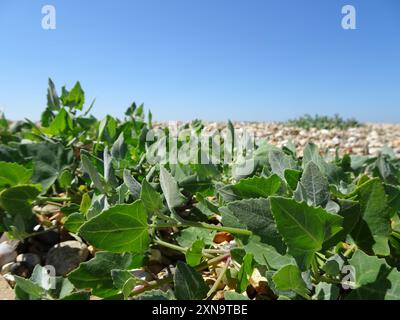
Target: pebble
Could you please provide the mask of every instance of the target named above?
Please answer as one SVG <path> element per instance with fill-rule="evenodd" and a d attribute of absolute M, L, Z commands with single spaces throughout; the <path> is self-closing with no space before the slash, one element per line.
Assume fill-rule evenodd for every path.
<path fill-rule="evenodd" d="M 15 275 L 26 278 L 29 278 L 32 272 L 32 270 L 28 265 L 27 263 L 23 262 L 15 262 L 10 268 L 10 274 Z"/>
<path fill-rule="evenodd" d="M 297 148 L 298 155 L 302 156 L 302 150 L 308 141 L 312 141 L 317 144 L 321 151 L 338 148 L 338 152 L 342 155 L 350 152 L 361 155 L 376 155 L 384 145 L 389 145 L 393 148 L 396 155 L 400 158 L 400 124 L 389 124 L 367 123 L 364 126 L 342 130 L 342 129 L 319 129 L 312 128 L 308 130 L 294 127 L 290 127 L 284 124 L 269 122 L 234 122 L 233 124 L 237 132 L 242 131 L 253 131 L 255 135 L 255 142 L 265 138 L 269 142 L 280 147 L 284 145 L 288 140 L 292 140 Z M 226 123 L 214 122 L 203 122 L 205 134 L 209 133 L 216 128 L 220 130 L 226 129 Z M 154 123 L 155 128 L 166 125 L 166 123 Z M 182 125 L 182 122 L 177 122 L 178 126 Z"/>
<path fill-rule="evenodd" d="M 14 263 L 15 262 L 10 262 L 2 266 L 0 273 L 3 275 L 7 273 L 11 272 L 12 267 Z"/>
<path fill-rule="evenodd" d="M 46 261 L 46 265 L 50 265 L 54 266 L 57 275 L 64 276 L 79 266 L 80 263 L 85 261 L 88 257 L 89 253 L 88 249 L 86 245 L 78 241 L 70 240 L 54 245 L 49 251 L 47 255 Z"/>
<path fill-rule="evenodd" d="M 6 280 L 2 277 L 0 277 L 0 300 L 14 300 L 15 298 L 14 290 L 12 289 Z"/>
<path fill-rule="evenodd" d="M 29 267 L 33 269 L 36 265 L 41 263 L 41 259 L 39 255 L 32 253 L 24 253 L 17 256 L 16 259 L 17 262 L 25 262 Z"/>
<path fill-rule="evenodd" d="M 7 240 L 1 243 L 0 244 L 0 267 L 10 262 L 14 261 L 18 254 L 17 253 L 16 249 L 19 243 L 19 241 L 11 240 Z"/>

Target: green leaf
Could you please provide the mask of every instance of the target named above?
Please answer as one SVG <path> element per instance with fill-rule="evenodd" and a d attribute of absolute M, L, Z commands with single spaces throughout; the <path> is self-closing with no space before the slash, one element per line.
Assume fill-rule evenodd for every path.
<path fill-rule="evenodd" d="M 92 289 L 92 293 L 96 296 L 104 298 L 107 297 L 112 296 L 118 293 L 118 289 L 115 288 L 111 274 L 111 270 L 116 269 L 128 269 L 132 261 L 132 254 L 118 254 L 107 252 L 97 252 L 94 258 L 86 262 L 81 263 L 79 267 L 68 275 L 68 279 L 72 282 L 75 287 L 79 289 Z"/>
<path fill-rule="evenodd" d="M 20 184 L 24 184 L 29 183 L 30 179 L 32 175 L 32 170 L 26 168 L 20 164 L 0 161 L 0 191 L 3 187 L 7 187 L 14 186 Z"/>
<path fill-rule="evenodd" d="M 73 177 L 72 173 L 68 170 L 63 170 L 58 177 L 58 181 L 59 183 L 61 188 L 66 189 L 70 188 L 74 177 Z"/>
<path fill-rule="evenodd" d="M 388 241 L 391 231 L 390 222 L 390 214 L 388 209 L 387 198 L 382 184 L 378 178 L 365 182 L 358 190 L 359 201 L 360 203 L 361 219 L 353 230 L 351 234 L 359 247 L 368 252 L 373 252 L 378 255 L 389 255 L 390 253 Z"/>
<path fill-rule="evenodd" d="M 354 281 L 353 286 L 355 287 L 346 298 L 351 300 L 355 299 L 366 300 L 400 300 L 400 286 L 397 285 L 400 283 L 400 274 L 395 268 L 391 268 L 385 261 L 374 256 L 369 256 L 360 250 L 357 250 L 349 261 L 349 262 L 353 269 L 350 269 L 349 279 Z"/>
<path fill-rule="evenodd" d="M 179 245 L 183 247 L 191 247 L 193 243 L 197 240 L 201 240 L 204 241 L 205 245 L 212 245 L 214 236 L 215 236 L 216 232 L 217 231 L 212 231 L 205 229 L 194 227 L 189 227 L 180 231 L 180 235 L 176 239 Z"/>
<path fill-rule="evenodd" d="M 270 198 L 272 212 L 275 219 L 278 231 L 282 236 L 284 241 L 287 245 L 289 254 L 295 257 L 300 268 L 305 269 L 309 266 L 315 253 L 321 250 L 323 243 L 342 229 L 342 217 L 338 215 L 329 213 L 321 208 L 310 207 L 305 203 L 299 203 L 294 200 L 275 196 Z"/>
<path fill-rule="evenodd" d="M 340 292 L 340 290 L 338 286 L 334 284 L 329 284 L 325 282 L 321 282 L 316 285 L 314 296 L 313 294 L 312 299 L 315 300 L 337 300 L 339 296 Z"/>
<path fill-rule="evenodd" d="M 29 219 L 33 216 L 32 207 L 31 209 L 32 203 L 40 193 L 40 187 L 37 185 L 20 185 L 3 190 L 0 194 L 0 206 L 4 209 L 10 214 L 14 216 L 20 215 L 25 218 Z"/>
<path fill-rule="evenodd" d="M 251 230 L 255 235 L 259 236 L 262 242 L 273 246 L 280 253 L 285 253 L 286 248 L 279 233 L 273 216 L 271 212 L 270 205 L 268 199 L 246 199 L 228 203 L 227 206 L 221 207 L 220 211 L 222 214 L 222 222 L 224 226 L 235 227 Z"/>
<path fill-rule="evenodd" d="M 120 290 L 124 297 L 124 299 L 127 299 L 131 293 L 136 284 L 137 280 L 132 274 L 132 273 L 127 270 L 126 270 L 115 269 L 111 271 L 111 273 L 114 285 L 116 288 L 120 289 Z"/>
<path fill-rule="evenodd" d="M 227 300 L 251 300 L 248 297 L 242 294 L 236 293 L 238 292 L 229 291 L 225 291 L 224 294 L 224 299 Z"/>
<path fill-rule="evenodd" d="M 290 290 L 307 299 L 309 299 L 309 291 L 301 275 L 301 271 L 297 266 L 293 265 L 288 265 L 283 267 L 272 276 L 275 285 L 278 290 L 286 291 Z"/>
<path fill-rule="evenodd" d="M 152 213 L 157 212 L 163 208 L 163 205 L 161 197 L 159 193 L 155 190 L 153 188 L 147 181 L 146 179 L 143 179 L 141 189 L 140 198 L 142 201 L 147 210 L 147 211 Z"/>
<path fill-rule="evenodd" d="M 78 232 L 79 228 L 84 224 L 86 220 L 84 215 L 82 213 L 76 212 L 68 216 L 64 222 L 64 227 L 71 232 L 75 232 L 74 233 Z"/>
<path fill-rule="evenodd" d="M 288 169 L 297 169 L 297 165 L 294 159 L 291 157 L 287 155 L 282 151 L 278 149 L 272 149 L 268 154 L 268 160 L 270 164 L 272 172 L 277 174 L 281 179 L 285 179 L 284 174 L 285 170 Z"/>
<path fill-rule="evenodd" d="M 149 241 L 149 237 L 147 219 L 147 214 L 142 202 L 139 200 L 131 204 L 116 205 L 96 216 L 81 226 L 79 233 L 81 236 L 97 248 L 100 249 L 118 253 L 128 252 L 137 253 L 143 253 L 148 249 Z"/>
<path fill-rule="evenodd" d="M 63 108 L 61 108 L 57 115 L 54 119 L 46 131 L 43 127 L 42 131 L 43 130 L 52 135 L 62 135 L 68 131 L 69 130 L 73 128 L 73 124 L 72 120 L 67 111 Z"/>
<path fill-rule="evenodd" d="M 218 207 L 211 202 L 206 199 L 201 193 L 196 193 L 196 199 L 198 202 L 193 206 L 196 207 L 202 213 L 208 217 L 213 215 L 215 214 L 219 214 L 219 212 Z"/>
<path fill-rule="evenodd" d="M 59 98 L 56 91 L 55 86 L 52 80 L 49 77 L 48 81 L 47 100 L 47 107 L 51 110 L 58 110 L 60 107 L 60 103 Z"/>
<path fill-rule="evenodd" d="M 82 198 L 80 205 L 80 212 L 85 215 L 86 215 L 91 205 L 91 201 L 92 202 L 89 194 L 87 193 L 85 193 Z"/>
<path fill-rule="evenodd" d="M 260 242 L 256 237 L 252 236 L 249 241 L 244 247 L 246 253 L 250 253 L 253 254 L 254 259 L 256 263 L 263 266 L 267 266 L 270 268 L 277 270 L 284 266 L 288 264 L 294 264 L 296 263 L 294 258 L 287 255 L 283 255 L 277 252 L 277 251 L 274 247 Z"/>
<path fill-rule="evenodd" d="M 112 147 L 111 152 L 113 158 L 119 161 L 124 159 L 127 152 L 127 147 L 125 143 L 124 142 L 124 133 L 122 132 L 114 143 Z"/>
<path fill-rule="evenodd" d="M 65 88 L 64 86 L 62 92 L 61 100 L 64 106 L 68 106 L 68 107 L 80 110 L 82 110 L 82 109 L 85 99 L 84 91 L 82 89 L 79 80 L 75 85 L 72 90 L 68 92 Z"/>
<path fill-rule="evenodd" d="M 94 185 L 97 189 L 103 193 L 107 193 L 106 192 L 104 185 L 104 181 L 103 177 L 100 176 L 97 169 L 88 157 L 84 154 L 82 154 L 81 157 L 82 165 L 85 172 L 88 173 Z"/>
<path fill-rule="evenodd" d="M 199 265 L 202 259 L 203 254 L 202 253 L 203 250 L 205 245 L 204 246 L 204 242 L 201 238 L 201 240 L 196 240 L 192 243 L 191 247 L 187 250 L 185 255 L 186 257 L 186 261 L 188 265 L 193 267 Z"/>
<path fill-rule="evenodd" d="M 181 261 L 177 261 L 176 269 L 174 277 L 175 295 L 178 300 L 200 300 L 205 298 L 209 289 L 201 276 L 196 270 Z"/>
<path fill-rule="evenodd" d="M 167 203 L 169 209 L 171 210 L 182 205 L 186 202 L 186 198 L 182 195 L 179 189 L 178 185 L 176 181 L 172 176 L 165 168 L 161 166 L 160 169 L 160 184 Z"/>
<path fill-rule="evenodd" d="M 287 168 L 284 172 L 284 177 L 287 183 L 292 190 L 296 190 L 297 186 L 302 174 L 302 172 L 298 170 L 288 169 Z"/>
<path fill-rule="evenodd" d="M 123 174 L 123 179 L 125 184 L 128 188 L 128 189 L 134 200 L 136 200 L 140 198 L 141 190 L 141 186 L 139 182 L 135 179 L 127 169 L 124 169 Z"/>
<path fill-rule="evenodd" d="M 233 192 L 241 198 L 257 198 L 261 197 L 266 198 L 270 196 L 275 194 L 279 189 L 281 185 L 281 180 L 277 175 L 273 175 L 267 178 L 255 176 L 251 178 L 241 179 L 239 182 L 232 186 Z"/>
<path fill-rule="evenodd" d="M 329 199 L 329 184 L 327 179 L 322 173 L 314 162 L 310 160 L 306 166 L 300 181 L 300 185 L 302 186 L 305 193 L 307 204 L 314 206 L 325 206 Z"/>
<path fill-rule="evenodd" d="M 43 288 L 38 284 L 29 279 L 26 279 L 22 277 L 14 275 L 15 280 L 17 289 L 16 287 L 16 290 L 21 290 L 26 294 L 28 295 L 30 300 L 34 300 L 42 298 L 46 293 L 46 290 Z"/>
<path fill-rule="evenodd" d="M 244 292 L 247 288 L 249 281 L 250 278 L 253 272 L 253 255 L 250 253 L 246 253 L 246 255 L 244 256 L 242 264 L 238 274 L 238 284 L 237 289 L 238 293 L 240 293 Z"/>
<path fill-rule="evenodd" d="M 176 300 L 171 290 L 168 290 L 167 292 L 157 289 L 158 290 L 153 290 L 147 291 L 141 294 L 136 296 L 136 300 L 155 300 L 159 301 L 172 300 Z"/>

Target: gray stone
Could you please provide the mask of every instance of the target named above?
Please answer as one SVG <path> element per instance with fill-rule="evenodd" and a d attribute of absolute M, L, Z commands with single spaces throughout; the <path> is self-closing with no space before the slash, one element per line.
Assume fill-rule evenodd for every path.
<path fill-rule="evenodd" d="M 36 265 L 41 263 L 41 259 L 39 255 L 32 253 L 22 253 L 24 254 L 20 254 L 16 257 L 16 261 L 19 262 L 25 262 L 29 267 L 33 269 Z"/>
<path fill-rule="evenodd" d="M 11 272 L 12 267 L 14 263 L 15 262 L 10 262 L 6 264 L 1 267 L 1 271 L 0 273 L 3 275 L 7 273 Z"/>
<path fill-rule="evenodd" d="M 4 265 L 10 262 L 13 262 L 17 256 L 16 248 L 17 248 L 19 241 L 9 240 L 8 240 L 1 243 L 0 244 L 0 268 Z"/>
<path fill-rule="evenodd" d="M 46 261 L 46 265 L 50 265 L 54 266 L 57 275 L 64 276 L 79 266 L 80 263 L 86 260 L 89 254 L 88 249 L 86 245 L 78 241 L 72 240 L 68 241 L 62 242 L 52 247 L 49 251 L 47 255 Z"/>

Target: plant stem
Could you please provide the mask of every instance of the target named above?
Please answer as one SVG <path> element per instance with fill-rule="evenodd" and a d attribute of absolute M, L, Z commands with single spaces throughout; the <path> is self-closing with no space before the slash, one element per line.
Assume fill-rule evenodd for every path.
<path fill-rule="evenodd" d="M 216 226 L 218 225 L 209 224 L 201 222 L 196 222 L 188 221 L 184 220 L 183 222 L 167 223 L 159 223 L 154 227 L 159 228 L 180 227 L 195 227 L 212 230 L 221 231 L 227 232 L 233 234 L 238 234 L 250 236 L 252 235 L 252 232 L 249 230 L 230 227 Z"/>
<path fill-rule="evenodd" d="M 135 296 L 147 291 L 157 288 L 165 284 L 171 283 L 173 280 L 173 278 L 171 277 L 167 277 L 162 279 L 148 282 L 147 285 L 144 286 L 138 289 L 133 291 L 130 296 Z"/>
<path fill-rule="evenodd" d="M 71 201 L 71 198 L 67 197 L 62 198 L 60 197 L 47 197 L 39 196 L 38 199 L 40 201 L 45 201 L 56 202 L 60 202 Z"/>
<path fill-rule="evenodd" d="M 209 298 L 218 288 L 228 268 L 230 264 L 231 258 L 228 258 L 225 264 L 218 277 L 211 288 L 208 292 L 207 294 L 207 298 Z"/>
<path fill-rule="evenodd" d="M 222 261 L 230 257 L 230 253 L 226 253 L 228 254 L 218 256 L 205 262 L 204 262 L 195 268 L 197 271 L 201 271 L 209 267 L 209 266 L 217 264 Z"/>
<path fill-rule="evenodd" d="M 184 253 L 187 253 L 185 252 L 189 249 L 170 243 L 166 242 L 158 238 L 155 238 L 153 241 L 157 244 L 171 249 L 174 250 Z"/>

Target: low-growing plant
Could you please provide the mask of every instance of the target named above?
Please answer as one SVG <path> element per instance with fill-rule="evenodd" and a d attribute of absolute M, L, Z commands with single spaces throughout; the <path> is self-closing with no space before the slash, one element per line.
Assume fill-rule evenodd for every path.
<path fill-rule="evenodd" d="M 344 130 L 345 129 L 359 127 L 363 125 L 354 118 L 344 119 L 337 114 L 333 116 L 324 116 L 318 115 L 312 116 L 306 113 L 306 115 L 293 119 L 288 120 L 284 124 L 291 126 L 302 128 L 307 130 L 312 128 L 321 129 L 340 129 Z"/>
<path fill-rule="evenodd" d="M 92 247 L 90 258 L 64 277 L 48 275 L 44 266 L 37 265 L 29 279 L 15 276 L 16 299 L 88 299 L 91 295 L 106 299 L 163 299 L 196 300 L 220 297 L 227 299 L 290 299 L 323 300 L 362 299 L 400 299 L 400 223 L 400 162 L 389 148 L 384 148 L 378 157 L 346 155 L 327 162 L 313 143 L 306 145 L 302 159 L 290 147 L 278 148 L 264 140 L 258 143 L 254 152 L 254 170 L 246 176 L 234 176 L 235 163 L 175 164 L 166 163 L 148 164 L 145 153 L 157 142 L 146 142 L 146 134 L 152 127 L 150 112 L 146 120 L 143 105 L 131 104 L 122 121 L 108 115 L 100 121 L 88 114 L 92 106 L 84 110 L 84 92 L 78 82 L 70 92 L 63 87 L 61 96 L 57 95 L 54 84 L 49 81 L 48 106 L 39 125 L 27 120 L 11 130 L 7 121 L 1 121 L 0 168 L 0 230 L 10 237 L 24 241 L 35 235 L 56 229 L 73 234 Z M 58 218 L 54 224 L 41 209 L 46 203 L 59 207 Z M 200 135 L 201 121 L 195 121 L 185 126 Z M 139 276 L 139 270 L 146 272 L 150 277 Z"/>

